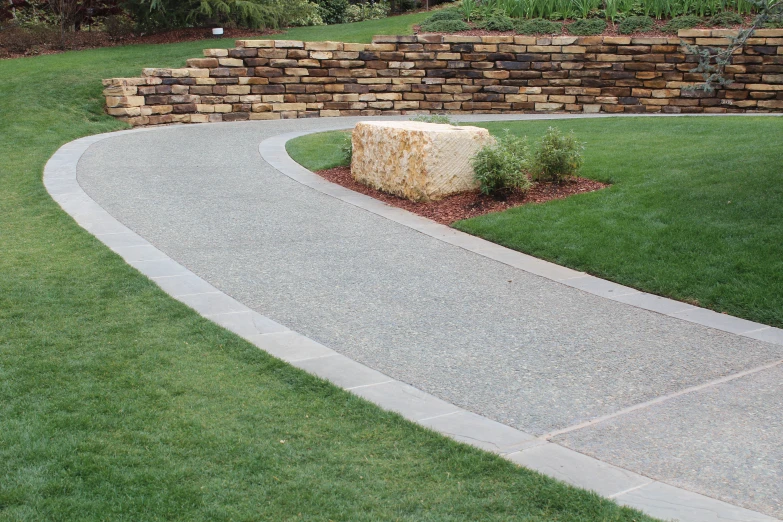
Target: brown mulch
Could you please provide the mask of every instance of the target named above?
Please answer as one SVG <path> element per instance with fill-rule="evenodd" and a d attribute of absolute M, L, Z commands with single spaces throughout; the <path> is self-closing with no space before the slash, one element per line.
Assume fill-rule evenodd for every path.
<path fill-rule="evenodd" d="M 356 181 L 352 176 L 350 167 L 346 166 L 315 172 L 326 179 L 349 189 L 375 198 L 387 204 L 401 208 L 443 224 L 449 225 L 457 221 L 528 204 L 542 203 L 552 200 L 565 198 L 572 195 L 600 190 L 610 185 L 586 178 L 578 178 L 563 184 L 547 182 L 538 182 L 525 194 L 514 192 L 506 199 L 501 201 L 481 194 L 478 190 L 455 195 L 436 201 L 418 203 L 374 189 Z"/>

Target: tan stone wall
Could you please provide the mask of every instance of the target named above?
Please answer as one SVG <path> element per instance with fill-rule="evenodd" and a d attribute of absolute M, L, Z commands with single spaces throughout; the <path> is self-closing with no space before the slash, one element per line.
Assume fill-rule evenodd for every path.
<path fill-rule="evenodd" d="M 684 92 L 683 87 L 699 82 L 702 75 L 691 73 L 697 57 L 686 54 L 681 44 L 726 45 L 728 30 L 684 30 L 672 38 L 593 37 L 464 36 L 434 35 L 376 36 L 372 44 L 270 40 L 238 40 L 234 49 L 206 49 L 203 57 L 188 60 L 186 69 L 144 69 L 142 78 L 117 78 L 104 80 L 107 111 L 135 126 L 182 122 L 191 123 L 329 116 L 392 115 L 420 113 L 498 113 L 560 111 L 583 113 L 714 113 L 783 111 L 783 30 L 757 30 L 742 53 L 735 56 L 726 74 L 734 82 L 712 94 Z"/>

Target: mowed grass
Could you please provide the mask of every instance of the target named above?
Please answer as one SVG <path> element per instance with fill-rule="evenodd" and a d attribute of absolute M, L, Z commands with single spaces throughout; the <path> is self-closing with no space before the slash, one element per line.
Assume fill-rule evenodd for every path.
<path fill-rule="evenodd" d="M 674 118 L 626 118 L 480 123 L 496 135 L 506 130 L 528 136 L 534 144 L 550 126 L 573 132 L 586 144 L 583 176 L 613 183 L 609 189 L 537 205 L 529 205 L 456 223 L 453 227 L 517 250 L 648 292 L 688 302 L 769 325 L 783 327 L 783 146 L 783 119 L 767 117 L 682 117 Z M 321 147 L 320 161 L 334 160 L 325 147 L 339 139 L 339 135 L 303 136 L 288 148 L 303 165 L 323 166 L 300 151 L 315 146 Z"/>
<path fill-rule="evenodd" d="M 650 519 L 585 491 L 573 489 L 478 450 L 444 439 L 266 355 L 234 335 L 210 323 L 166 295 L 73 222 L 47 195 L 41 180 L 44 164 L 60 145 L 84 135 L 120 129 L 123 125 L 102 113 L 101 78 L 138 75 L 143 66 L 179 66 L 215 41 L 170 45 L 115 48 L 0 62 L 0 389 L 0 520 L 451 520 L 642 521 Z M 280 37 L 342 39 L 346 28 L 318 29 L 309 34 L 305 28 Z M 354 31 L 366 42 L 378 26 L 369 23 Z"/>
<path fill-rule="evenodd" d="M 324 170 L 349 164 L 347 158 L 342 149 L 348 138 L 350 131 L 329 131 L 305 135 L 287 142 L 286 149 L 289 155 L 298 163 L 313 171 Z"/>

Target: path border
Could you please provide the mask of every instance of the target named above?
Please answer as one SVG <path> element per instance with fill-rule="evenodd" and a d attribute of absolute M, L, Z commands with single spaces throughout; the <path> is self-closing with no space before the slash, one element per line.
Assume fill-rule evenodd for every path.
<path fill-rule="evenodd" d="M 460 408 L 354 361 L 269 319 L 222 292 L 171 258 L 117 220 L 84 192 L 77 180 L 77 164 L 90 146 L 105 139 L 129 133 L 168 131 L 182 126 L 128 130 L 85 137 L 63 145 L 48 161 L 44 170 L 43 182 L 51 197 L 81 226 L 176 299 L 192 308 L 204 317 L 230 330 L 269 354 L 345 389 L 387 410 L 395 411 L 407 419 L 454 439 L 497 454 L 513 462 L 578 487 L 589 489 L 618 502 L 663 519 L 699 522 L 705 521 L 772 522 L 778 519 L 715 499 L 666 484 L 574 451 L 547 440 L 553 434 L 537 437 Z M 282 134 L 264 141 L 259 148 L 264 160 L 284 174 L 314 189 L 403 224 L 435 238 L 524 270 L 600 296 L 640 306 L 624 300 L 640 292 L 516 252 L 468 235 L 331 183 L 293 162 L 285 151 L 285 141 L 308 132 Z M 654 311 L 713 327 L 716 318 L 688 309 L 672 311 L 664 301 Z M 716 322 L 727 331 L 770 342 L 758 333 L 771 328 L 763 325 L 755 331 L 746 328 L 750 322 L 730 317 L 728 323 Z M 783 332 L 777 331 L 771 342 L 783 345 Z M 243 122 L 217 125 L 261 125 L 265 122 Z M 493 118 L 489 114 L 471 121 L 520 118 Z M 336 122 L 334 130 L 348 128 L 349 124 Z M 322 132 L 330 129 L 322 128 L 311 132 Z"/>

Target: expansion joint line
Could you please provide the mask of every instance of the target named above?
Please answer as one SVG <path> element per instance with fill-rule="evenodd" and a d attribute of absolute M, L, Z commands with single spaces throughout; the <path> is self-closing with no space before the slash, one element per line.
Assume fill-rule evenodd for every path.
<path fill-rule="evenodd" d="M 783 364 L 783 359 L 716 379 L 711 381 L 658 397 L 654 399 L 637 404 L 600 417 L 545 434 L 539 437 L 539 439 L 546 440 L 550 440 L 558 436 L 602 423 L 606 421 L 674 399 L 681 396 L 693 393 L 739 379 Z"/>

